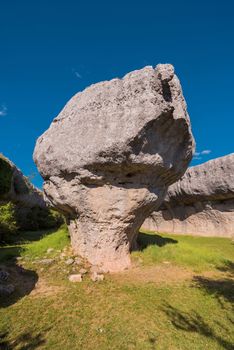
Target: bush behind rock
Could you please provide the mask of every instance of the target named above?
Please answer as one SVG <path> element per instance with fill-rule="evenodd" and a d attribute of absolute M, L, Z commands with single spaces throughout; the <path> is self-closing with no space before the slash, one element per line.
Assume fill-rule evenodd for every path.
<path fill-rule="evenodd" d="M 35 230 L 48 229 L 60 226 L 64 222 L 62 217 L 59 213 L 52 209 L 36 207 L 32 208 L 22 207 L 15 205 L 11 202 L 7 202 L 9 203 L 0 205 L 0 242 L 7 241 L 10 235 L 15 234 L 19 234 L 23 230 Z"/>
<path fill-rule="evenodd" d="M 18 227 L 16 215 L 16 209 L 15 205 L 10 202 L 8 203 L 0 206 L 0 241 L 2 241 L 6 239 L 8 235 L 10 235 L 16 233 L 18 229 Z"/>

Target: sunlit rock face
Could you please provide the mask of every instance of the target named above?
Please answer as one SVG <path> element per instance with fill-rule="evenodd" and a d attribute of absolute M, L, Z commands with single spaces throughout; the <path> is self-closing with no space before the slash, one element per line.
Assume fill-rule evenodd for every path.
<path fill-rule="evenodd" d="M 170 187 L 164 202 L 158 211 L 154 211 L 146 220 L 143 225 L 144 228 L 161 232 L 169 232 L 207 236 L 234 237 L 234 153 L 226 156 L 211 160 L 203 164 L 189 168 L 181 179 Z"/>
<path fill-rule="evenodd" d="M 115 79 L 92 85 L 72 98 L 53 122 L 50 127 L 38 140 L 35 148 L 34 159 L 44 180 L 44 191 L 47 198 L 52 204 L 66 215 L 73 249 L 92 264 L 101 266 L 105 271 L 120 271 L 130 266 L 129 251 L 135 247 L 138 231 L 147 216 L 161 205 L 169 185 L 178 180 L 184 173 L 192 156 L 194 145 L 189 118 L 179 81 L 174 72 L 173 66 L 160 64 L 155 68 L 148 66 L 140 70 L 131 72 L 121 79 Z"/>

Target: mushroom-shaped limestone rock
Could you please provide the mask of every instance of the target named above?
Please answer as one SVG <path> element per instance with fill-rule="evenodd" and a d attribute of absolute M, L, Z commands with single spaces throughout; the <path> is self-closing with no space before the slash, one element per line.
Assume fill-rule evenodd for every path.
<path fill-rule="evenodd" d="M 107 271 L 121 271 L 130 265 L 129 251 L 135 247 L 139 228 L 152 211 L 157 209 L 163 201 L 168 187 L 183 175 L 193 154 L 194 144 L 189 118 L 179 81 L 174 72 L 173 65 L 161 64 L 154 68 L 150 66 L 129 73 L 123 78 L 97 83 L 76 94 L 67 104 L 45 133 L 37 141 L 34 154 L 34 159 L 44 180 L 44 191 L 47 198 L 55 207 L 65 214 L 69 228 L 73 250 L 94 265 L 100 266 Z"/>

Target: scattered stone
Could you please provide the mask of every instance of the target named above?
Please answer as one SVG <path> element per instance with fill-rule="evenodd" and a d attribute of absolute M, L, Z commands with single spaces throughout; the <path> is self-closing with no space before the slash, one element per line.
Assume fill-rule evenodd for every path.
<path fill-rule="evenodd" d="M 40 263 L 39 264 L 49 265 L 55 262 L 55 259 L 49 258 L 45 258 L 36 262 Z"/>
<path fill-rule="evenodd" d="M 76 257 L 75 260 L 75 264 L 79 265 L 82 264 L 82 260 L 80 258 Z"/>
<path fill-rule="evenodd" d="M 74 259 L 72 258 L 70 258 L 64 262 L 66 263 L 64 264 L 68 265 L 68 266 L 73 264 L 74 263 Z"/>
<path fill-rule="evenodd" d="M 74 252 L 89 261 L 90 264 L 103 266 L 106 271 L 120 271 L 130 266 L 130 250 L 135 247 L 139 228 L 150 213 L 161 205 L 169 185 L 177 181 L 184 173 L 192 157 L 194 145 L 188 113 L 180 84 L 172 66 L 159 64 L 156 68 L 150 66 L 131 72 L 121 79 L 114 79 L 93 85 L 78 93 L 69 101 L 50 127 L 38 140 L 35 148 L 34 159 L 42 176 L 46 180 L 43 187 L 45 196 L 54 203 L 52 204 L 69 218 L 69 231 Z"/>
<path fill-rule="evenodd" d="M 69 281 L 72 282 L 82 282 L 82 274 L 73 274 L 69 276 Z"/>
<path fill-rule="evenodd" d="M 104 275 L 102 274 L 98 274 L 97 272 L 93 272 L 90 277 L 93 282 L 103 281 L 104 279 Z"/>
<path fill-rule="evenodd" d="M 10 284 L 6 285 L 0 285 L 0 296 L 7 296 L 11 295 L 14 291 L 15 289 L 14 285 Z"/>
<path fill-rule="evenodd" d="M 52 248 L 48 248 L 47 251 L 48 254 L 54 251 L 54 249 Z"/>
<path fill-rule="evenodd" d="M 91 265 L 90 271 L 91 273 L 95 273 L 102 274 L 108 272 L 100 266 L 93 265 L 92 267 Z"/>
<path fill-rule="evenodd" d="M 89 271 L 88 270 L 84 268 L 82 268 L 79 270 L 80 274 L 84 275 L 85 274 Z"/>

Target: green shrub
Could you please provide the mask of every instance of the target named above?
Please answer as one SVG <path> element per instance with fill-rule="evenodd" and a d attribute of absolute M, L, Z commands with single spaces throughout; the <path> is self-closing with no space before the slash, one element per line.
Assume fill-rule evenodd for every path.
<path fill-rule="evenodd" d="M 12 172 L 12 168 L 11 166 L 5 158 L 0 154 L 0 196 L 5 194 L 9 192 L 11 187 Z"/>
<path fill-rule="evenodd" d="M 8 235 L 13 234 L 17 232 L 18 228 L 16 217 L 15 209 L 15 205 L 10 202 L 6 204 L 0 206 L 0 241 L 2 241 L 6 239 Z"/>

